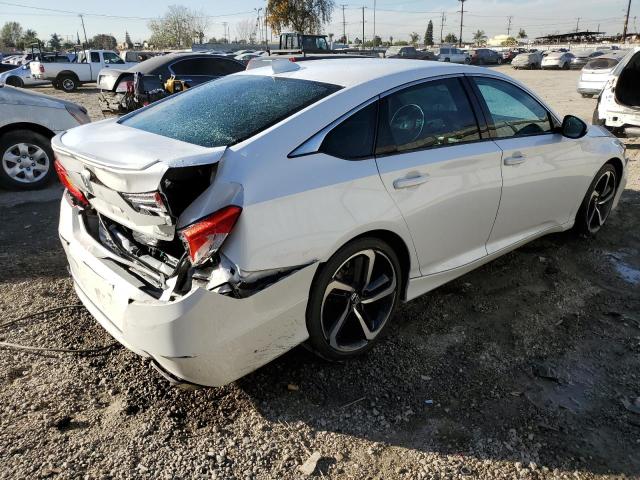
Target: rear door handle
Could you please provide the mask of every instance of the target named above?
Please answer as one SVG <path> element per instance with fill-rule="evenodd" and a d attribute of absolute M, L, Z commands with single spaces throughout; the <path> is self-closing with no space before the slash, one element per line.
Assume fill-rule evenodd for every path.
<path fill-rule="evenodd" d="M 429 175 L 423 174 L 418 174 L 408 177 L 404 177 L 394 180 L 393 185 L 395 189 L 399 189 L 408 188 L 420 185 L 428 181 L 429 179 Z"/>
<path fill-rule="evenodd" d="M 517 165 L 523 163 L 526 159 L 524 155 L 519 152 L 514 152 L 511 156 L 504 159 L 504 165 L 506 166 L 510 166 Z"/>

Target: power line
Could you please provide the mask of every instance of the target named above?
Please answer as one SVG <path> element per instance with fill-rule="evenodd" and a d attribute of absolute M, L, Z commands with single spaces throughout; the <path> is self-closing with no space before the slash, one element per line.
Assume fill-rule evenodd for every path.
<path fill-rule="evenodd" d="M 44 7 L 38 7 L 27 5 L 1 1 L 0 4 L 9 6 L 32 9 L 41 11 L 54 12 L 68 14 L 110 18 L 129 19 L 138 20 L 154 20 L 159 17 L 125 16 L 100 13 L 93 13 L 56 9 Z M 203 15 L 207 18 L 215 18 L 224 17 L 255 13 L 252 9 L 251 11 L 236 12 L 227 14 L 209 15 Z"/>

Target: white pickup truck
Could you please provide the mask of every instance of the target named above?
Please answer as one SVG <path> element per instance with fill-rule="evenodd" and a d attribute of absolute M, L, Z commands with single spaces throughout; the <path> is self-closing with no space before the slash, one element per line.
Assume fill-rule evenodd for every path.
<path fill-rule="evenodd" d="M 101 69 L 116 66 L 120 69 L 125 69 L 136 64 L 133 62 L 125 62 L 118 54 L 113 51 L 103 50 L 85 50 L 78 52 L 77 61 L 66 63 L 44 63 L 37 61 L 31 62 L 30 67 L 32 74 L 35 78 L 51 81 L 55 89 L 60 89 L 66 92 L 71 92 L 75 90 L 83 83 L 93 82 L 97 80 L 97 76 Z"/>

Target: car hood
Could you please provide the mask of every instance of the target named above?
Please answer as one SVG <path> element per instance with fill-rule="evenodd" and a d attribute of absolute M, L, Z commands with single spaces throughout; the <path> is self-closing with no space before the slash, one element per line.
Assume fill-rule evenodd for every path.
<path fill-rule="evenodd" d="M 71 102 L 59 99 L 35 92 L 0 84 L 0 104 L 25 105 L 38 107 L 55 108 L 62 109 L 68 106 L 75 106 L 75 104 Z"/>

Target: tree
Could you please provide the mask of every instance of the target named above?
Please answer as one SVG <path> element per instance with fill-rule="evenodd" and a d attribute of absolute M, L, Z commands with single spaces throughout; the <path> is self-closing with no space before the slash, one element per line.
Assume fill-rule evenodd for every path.
<path fill-rule="evenodd" d="M 96 34 L 90 41 L 90 45 L 94 48 L 98 49 L 111 50 L 115 49 L 117 45 L 117 41 L 115 37 L 111 35 L 107 34 Z"/>
<path fill-rule="evenodd" d="M 485 44 L 486 42 L 487 36 L 486 36 L 484 31 L 482 30 L 478 30 L 474 33 L 473 37 L 474 41 L 475 41 L 476 45 L 480 46 Z"/>
<path fill-rule="evenodd" d="M 458 42 L 457 36 L 456 35 L 452 33 L 449 33 L 445 36 L 444 41 L 446 43 L 454 44 Z"/>
<path fill-rule="evenodd" d="M 210 26 L 210 17 L 206 15 L 205 11 L 199 10 L 192 13 L 192 27 L 194 31 L 194 37 L 198 39 L 198 43 L 202 44 L 204 42 L 206 31 Z"/>
<path fill-rule="evenodd" d="M 205 28 L 201 28 L 204 24 L 196 17 L 200 16 L 205 17 L 201 12 L 191 11 L 187 7 L 175 5 L 170 5 L 163 17 L 150 21 L 148 26 L 152 33 L 149 42 L 158 48 L 187 48 L 192 46 L 194 36 L 200 36 L 201 31 L 203 39 Z"/>
<path fill-rule="evenodd" d="M 49 42 L 50 47 L 54 50 L 56 51 L 60 50 L 61 46 L 61 41 L 57 33 L 52 33 Z"/>
<path fill-rule="evenodd" d="M 17 22 L 6 22 L 0 30 L 0 44 L 9 47 L 16 47 L 21 38 L 23 34 L 23 30 L 21 25 Z"/>
<path fill-rule="evenodd" d="M 501 42 L 501 46 L 516 46 L 518 45 L 518 41 L 513 37 L 508 37 L 507 39 Z"/>
<path fill-rule="evenodd" d="M 240 40 L 248 43 L 252 43 L 252 39 L 255 39 L 256 31 L 256 23 L 250 19 L 246 19 L 239 21 L 236 25 L 236 30 L 237 36 Z"/>
<path fill-rule="evenodd" d="M 130 35 L 127 30 L 126 32 L 125 30 L 125 39 L 124 43 L 126 44 L 127 49 L 132 49 L 133 47 L 133 43 L 131 40 Z"/>
<path fill-rule="evenodd" d="M 415 46 L 417 43 L 419 39 L 419 37 L 418 33 L 414 32 L 413 32 L 409 35 L 410 37 L 410 43 Z"/>
<path fill-rule="evenodd" d="M 382 40 L 380 36 L 376 35 L 373 39 L 373 41 L 372 42 L 374 47 L 378 47 L 382 45 Z"/>
<path fill-rule="evenodd" d="M 399 46 L 406 46 L 410 44 L 406 41 L 402 40 L 394 42 L 394 45 Z"/>
<path fill-rule="evenodd" d="M 37 33 L 35 30 L 31 29 L 27 29 L 18 43 L 21 44 L 20 48 L 26 48 L 32 44 L 40 41 L 37 37 Z"/>
<path fill-rule="evenodd" d="M 62 50 L 64 50 L 68 51 L 73 50 L 75 46 L 73 42 L 68 41 L 64 41 L 61 46 Z"/>
<path fill-rule="evenodd" d="M 334 0 L 298 0 L 294 1 L 286 0 L 268 0 L 267 11 L 267 21 L 274 31 L 279 32 L 286 28 L 290 28 L 295 31 L 301 33 L 319 33 L 323 24 L 330 21 L 335 4 Z"/>
<path fill-rule="evenodd" d="M 347 45 L 347 39 L 345 35 L 343 35 L 338 39 L 338 43 Z"/>
<path fill-rule="evenodd" d="M 431 46 L 434 44 L 433 39 L 433 23 L 430 19 L 424 36 L 424 44 L 427 46 Z"/>
<path fill-rule="evenodd" d="M 525 30 L 524 29 L 520 29 L 517 36 L 519 39 L 523 39 L 527 38 L 527 35 Z"/>
<path fill-rule="evenodd" d="M 389 40 L 390 45 L 393 45 L 393 36 L 391 36 L 390 35 Z"/>

